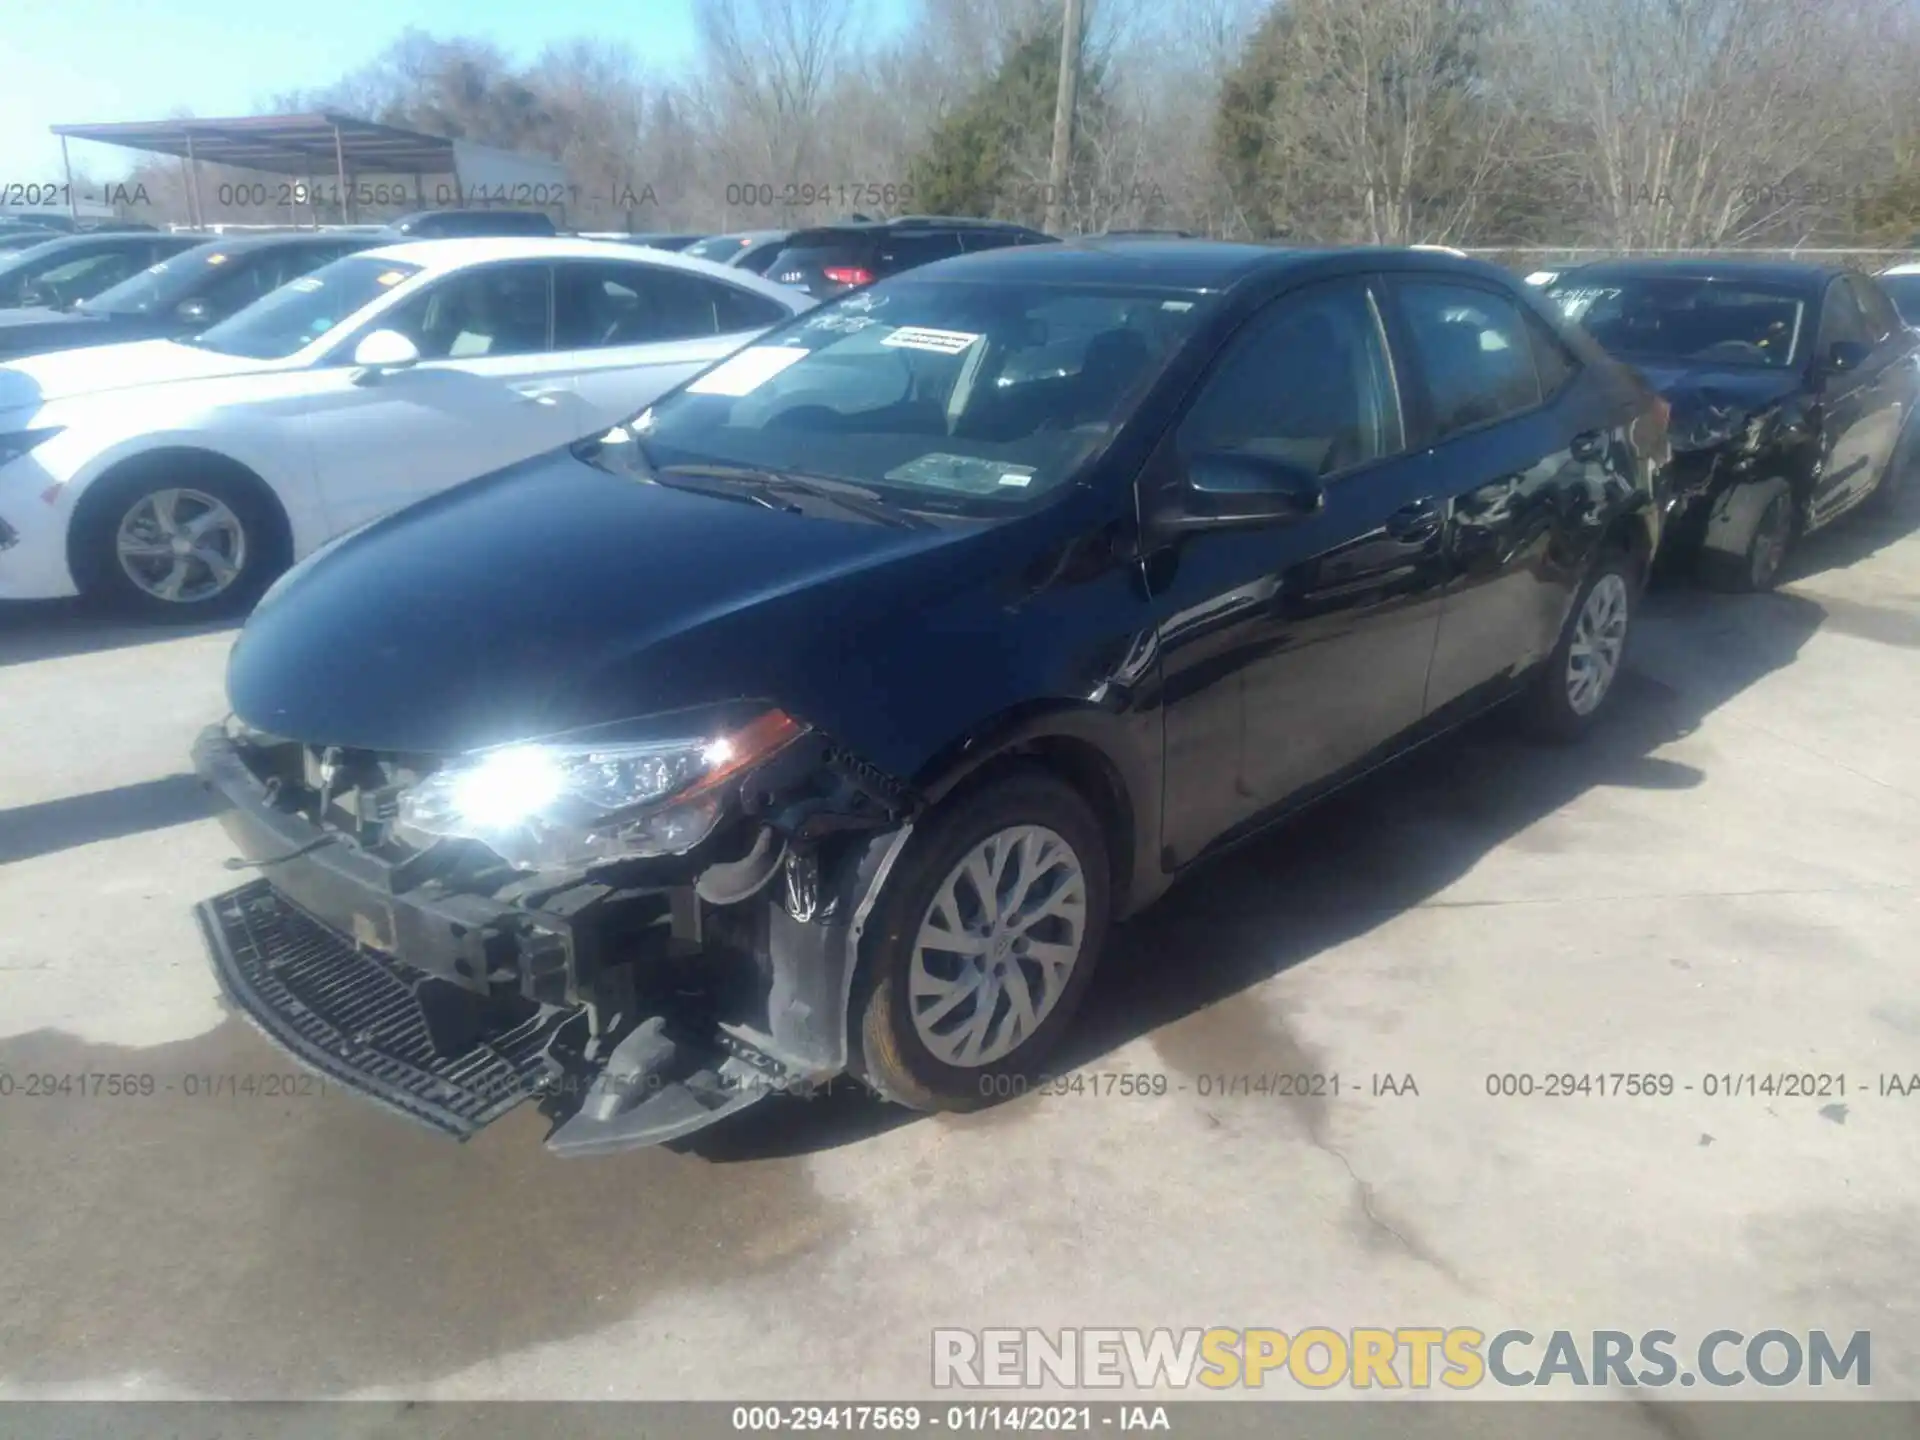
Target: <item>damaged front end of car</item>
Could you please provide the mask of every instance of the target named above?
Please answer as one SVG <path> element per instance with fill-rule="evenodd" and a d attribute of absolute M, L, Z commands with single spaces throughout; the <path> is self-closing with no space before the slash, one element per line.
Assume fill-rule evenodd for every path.
<path fill-rule="evenodd" d="M 1765 376 L 1767 383 L 1719 384 L 1708 378 L 1656 376 L 1659 388 L 1670 409 L 1669 436 L 1672 454 L 1667 469 L 1667 546 L 1671 551 L 1690 555 L 1698 548 L 1729 497 L 1741 487 L 1776 476 L 1787 479 L 1798 494 L 1808 470 L 1817 464 L 1817 431 L 1804 396 L 1790 382 Z"/>
<path fill-rule="evenodd" d="M 874 770 L 807 725 L 768 705 L 736 705 L 447 757 L 398 755 L 305 744 L 228 721 L 201 734 L 193 759 L 229 834 L 258 878 L 196 907 L 224 993 L 260 1030 L 309 1066 L 404 1116 L 464 1139 L 528 1099 L 554 1123 L 546 1143 L 557 1153 L 587 1154 L 675 1140 L 777 1092 L 810 1092 L 848 1065 L 847 1003 L 863 924 L 921 803 L 907 785 Z"/>

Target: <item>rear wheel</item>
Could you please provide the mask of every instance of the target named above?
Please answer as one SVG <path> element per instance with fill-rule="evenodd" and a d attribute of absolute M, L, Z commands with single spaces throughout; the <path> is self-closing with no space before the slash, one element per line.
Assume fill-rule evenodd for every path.
<path fill-rule="evenodd" d="M 864 949 L 853 1019 L 859 1030 L 855 1072 L 884 1098 L 921 1110 L 971 1110 L 1020 1089 L 1055 1045 L 1081 1001 L 1104 942 L 1110 906 L 1108 846 L 1092 810 L 1069 785 L 1036 768 L 1011 774 L 962 799 L 913 838 L 877 907 Z"/>
<path fill-rule="evenodd" d="M 73 555 L 76 578 L 84 594 L 124 613 L 183 623 L 232 614 L 252 604 L 284 563 L 281 532 L 271 508 L 254 485 L 225 473 L 195 474 L 183 469 L 152 470 L 112 483 L 85 498 L 75 524 Z"/>
<path fill-rule="evenodd" d="M 1537 674 L 1527 700 L 1527 725 L 1537 736 L 1554 741 L 1570 741 L 1583 737 L 1596 721 L 1616 685 L 1625 660 L 1639 590 L 1637 562 L 1627 552 L 1615 550 L 1604 554 L 1580 591 L 1559 644 Z"/>

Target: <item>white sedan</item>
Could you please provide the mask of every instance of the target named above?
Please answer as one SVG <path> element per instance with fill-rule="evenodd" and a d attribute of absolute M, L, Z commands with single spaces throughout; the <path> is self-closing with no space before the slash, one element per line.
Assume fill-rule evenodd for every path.
<path fill-rule="evenodd" d="M 662 251 L 582 239 L 488 238 L 403 243 L 353 254 L 289 283 L 190 341 L 146 341 L 46 354 L 0 366 L 0 600 L 89 595 L 151 614 L 186 619 L 235 608 L 255 598 L 275 574 L 331 537 L 443 489 L 604 429 L 813 302 L 805 294 L 740 271 Z"/>

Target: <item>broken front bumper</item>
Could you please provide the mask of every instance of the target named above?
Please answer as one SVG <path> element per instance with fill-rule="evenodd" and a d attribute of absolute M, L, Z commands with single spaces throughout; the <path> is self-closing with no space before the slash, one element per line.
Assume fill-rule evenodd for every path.
<path fill-rule="evenodd" d="M 308 1066 L 397 1113 L 463 1139 L 529 1098 L 557 1122 L 546 1143 L 558 1153 L 582 1154 L 660 1143 L 705 1127 L 776 1092 L 806 1092 L 845 1069 L 846 1017 L 860 930 L 906 831 L 856 839 L 827 862 L 786 863 L 761 895 L 721 908 L 706 904 L 683 873 L 662 884 L 582 885 L 528 904 L 460 892 L 361 848 L 351 838 L 284 807 L 225 732 L 214 726 L 195 745 L 194 762 L 230 838 L 263 877 L 203 903 L 196 910 L 223 993 L 257 1028 Z M 690 1012 L 650 1004 L 643 968 L 672 963 L 676 975 L 732 974 L 731 1000 Z M 636 940 L 605 921 L 647 904 L 672 917 Z"/>

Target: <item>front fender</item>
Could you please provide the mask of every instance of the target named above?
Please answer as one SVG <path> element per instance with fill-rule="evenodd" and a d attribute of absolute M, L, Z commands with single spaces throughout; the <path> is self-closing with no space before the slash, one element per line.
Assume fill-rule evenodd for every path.
<path fill-rule="evenodd" d="M 1163 713 L 1155 699 L 1109 680 L 1101 702 L 1051 700 L 1017 706 L 977 722 L 940 749 L 914 781 L 931 808 L 991 767 L 1016 757 L 1032 759 L 1051 768 L 1084 793 L 1106 825 L 1115 851 L 1115 915 L 1123 915 L 1139 908 L 1163 891 L 1170 880 L 1160 863 Z"/>
<path fill-rule="evenodd" d="M 330 527 L 320 498 L 310 452 L 303 439 L 298 445 L 276 444 L 266 437 L 242 433 L 213 433 L 184 426 L 164 429 L 130 431 L 102 442 L 90 438 L 90 453 L 72 471 L 63 488 L 60 504 L 68 521 L 87 490 L 129 461 L 163 453 L 179 455 L 186 464 L 197 454 L 243 468 L 262 481 L 277 499 L 289 523 L 295 557 L 305 554 L 327 538 Z"/>

